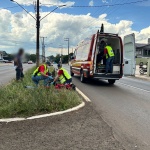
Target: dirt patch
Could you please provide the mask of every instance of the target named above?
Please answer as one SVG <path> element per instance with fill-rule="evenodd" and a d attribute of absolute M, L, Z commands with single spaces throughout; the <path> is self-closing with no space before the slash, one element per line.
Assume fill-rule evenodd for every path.
<path fill-rule="evenodd" d="M 83 108 L 78 111 L 63 115 L 34 120 L 10 123 L 0 123 L 0 150 L 57 150 L 84 150 L 82 149 L 89 150 L 125 150 L 120 144 L 114 137 L 112 133 L 112 129 L 106 124 L 93 108 L 92 104 L 88 104 Z"/>

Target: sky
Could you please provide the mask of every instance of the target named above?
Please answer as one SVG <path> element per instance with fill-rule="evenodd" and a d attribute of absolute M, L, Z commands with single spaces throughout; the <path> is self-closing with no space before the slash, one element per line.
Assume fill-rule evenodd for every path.
<path fill-rule="evenodd" d="M 149 17 L 150 11 L 150 0 L 146 0 L 143 2 L 139 2 L 140 0 L 81 0 L 40 0 L 41 7 L 40 8 L 40 14 L 42 18 L 51 11 L 58 6 L 62 5 L 66 5 L 66 7 L 59 8 L 54 12 L 41 21 L 40 32 L 40 36 L 48 37 L 45 39 L 46 49 L 46 56 L 55 55 L 61 52 L 59 47 L 63 47 L 63 54 L 67 54 L 67 43 L 63 38 L 70 38 L 70 51 L 72 51 L 79 42 L 97 32 L 103 22 L 106 33 L 115 33 L 119 34 L 122 38 L 126 35 L 134 33 L 136 38 L 136 42 L 142 43 L 146 43 L 150 37 L 150 21 Z M 15 3 L 8 0 L 0 0 L 0 51 L 5 51 L 9 53 L 15 53 L 19 47 L 25 48 L 26 52 L 35 54 L 36 50 L 36 23 L 34 19 Z M 35 17 L 34 2 L 35 0 L 15 0 L 22 6 Z M 102 6 L 100 7 L 75 7 L 77 6 Z M 117 4 L 123 4 L 125 5 L 115 5 Z M 131 3 L 136 1 L 137 3 Z M 126 3 L 130 3 L 132 4 L 125 4 Z"/>

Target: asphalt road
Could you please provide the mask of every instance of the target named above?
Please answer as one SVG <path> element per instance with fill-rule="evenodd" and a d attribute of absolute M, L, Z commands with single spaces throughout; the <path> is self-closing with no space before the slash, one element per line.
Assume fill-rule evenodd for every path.
<path fill-rule="evenodd" d="M 7 64 L 9 65 L 4 64 L 0 64 L 0 86 L 1 86 L 8 83 L 13 79 L 15 78 L 15 74 L 16 74 L 13 64 Z M 24 72 L 35 65 L 36 64 L 23 64 Z"/>
<path fill-rule="evenodd" d="M 90 82 L 84 84 L 79 81 L 79 76 L 74 76 L 73 79 L 74 84 L 85 94 L 90 98 L 94 106 L 94 108 L 98 113 L 112 128 L 115 136 L 123 145 L 126 149 L 131 150 L 150 150 L 150 95 L 150 82 L 134 78 L 129 78 L 125 77 L 118 81 L 116 83 L 114 86 L 110 86 L 106 81 L 88 81 Z M 65 65 L 64 67 L 68 70 L 69 70 L 69 66 Z"/>

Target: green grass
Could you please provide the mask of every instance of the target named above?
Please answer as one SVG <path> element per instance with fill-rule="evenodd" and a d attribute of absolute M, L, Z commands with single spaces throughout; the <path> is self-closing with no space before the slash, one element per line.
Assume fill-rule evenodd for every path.
<path fill-rule="evenodd" d="M 67 90 L 65 89 L 57 90 L 52 87 L 48 89 L 47 89 L 43 87 L 35 89 L 26 89 L 23 87 L 27 85 L 30 86 L 34 86 L 34 84 L 31 79 L 31 77 L 32 73 L 35 68 L 33 68 L 26 72 L 24 80 L 21 82 L 12 81 L 9 85 L 0 88 L 0 118 L 21 117 L 27 117 L 40 114 L 49 113 L 60 111 L 62 111 L 76 106 L 81 103 L 81 99 L 78 94 L 74 91 Z"/>

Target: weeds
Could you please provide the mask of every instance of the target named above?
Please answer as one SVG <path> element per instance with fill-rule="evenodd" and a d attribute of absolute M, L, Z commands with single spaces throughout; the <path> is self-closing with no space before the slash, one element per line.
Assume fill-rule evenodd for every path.
<path fill-rule="evenodd" d="M 43 87 L 35 89 L 26 89 L 23 87 L 27 85 L 31 86 L 35 86 L 31 79 L 31 76 L 35 68 L 33 68 L 26 72 L 25 77 L 22 82 L 20 82 L 12 81 L 9 85 L 0 88 L 0 118 L 19 117 L 28 117 L 34 115 L 46 113 L 51 113 L 53 112 L 65 110 L 76 106 L 81 103 L 81 99 L 75 91 L 69 91 L 65 89 L 57 90 L 52 87 L 48 89 L 47 89 Z"/>

